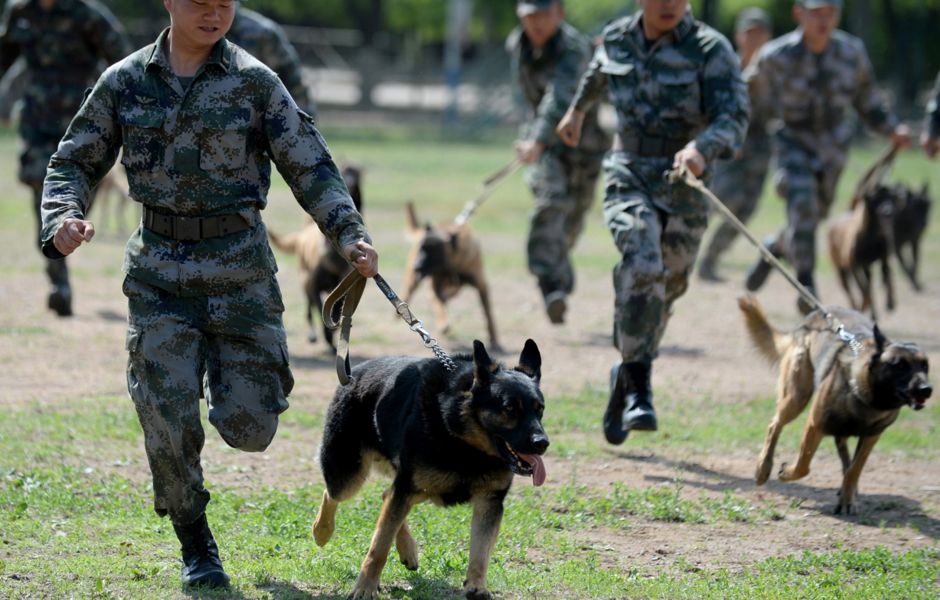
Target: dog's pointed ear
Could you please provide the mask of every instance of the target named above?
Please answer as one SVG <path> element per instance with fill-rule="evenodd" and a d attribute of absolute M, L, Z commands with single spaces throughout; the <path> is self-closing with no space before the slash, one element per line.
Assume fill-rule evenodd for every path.
<path fill-rule="evenodd" d="M 528 338 L 520 355 L 519 362 L 517 369 L 537 381 L 540 379 L 541 373 L 540 369 L 541 365 L 541 359 L 540 352 L 535 342 Z"/>
<path fill-rule="evenodd" d="M 478 340 L 473 340 L 474 382 L 475 384 L 487 381 L 492 373 L 495 365 L 486 350 L 482 342 Z"/>
<path fill-rule="evenodd" d="M 878 355 L 882 354 L 888 342 L 887 338 L 883 334 L 877 324 L 873 329 L 873 334 L 876 346 L 876 350 Z"/>

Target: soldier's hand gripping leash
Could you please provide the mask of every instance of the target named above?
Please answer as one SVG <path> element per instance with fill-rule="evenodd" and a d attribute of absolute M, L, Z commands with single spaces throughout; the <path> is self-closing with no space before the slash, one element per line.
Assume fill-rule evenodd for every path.
<path fill-rule="evenodd" d="M 786 279 L 811 306 L 822 314 L 829 326 L 850 349 L 857 356 L 862 349 L 861 344 L 855 336 L 847 330 L 844 324 L 827 310 L 814 295 L 793 276 L 773 254 L 770 250 L 765 247 L 718 197 L 699 179 L 683 166 L 665 172 L 664 177 L 671 183 L 681 182 L 693 189 L 697 190 L 705 196 L 722 216 L 728 221 L 760 252 L 763 258 L 782 274 Z"/>
<path fill-rule="evenodd" d="M 349 346 L 352 318 L 365 288 L 366 280 L 358 271 L 352 270 L 329 295 L 324 304 L 322 317 L 325 325 L 331 329 L 339 329 L 339 339 L 336 344 L 337 353 L 336 370 L 340 383 L 346 385 L 350 380 L 351 368 L 349 358 Z M 425 347 L 429 348 L 440 361 L 448 372 L 455 372 L 456 366 L 449 356 L 440 346 L 435 338 L 425 329 L 423 323 L 412 313 L 408 304 L 400 299 L 395 292 L 381 275 L 377 274 L 373 278 L 381 291 L 393 306 L 398 314 L 411 330 L 419 335 Z M 341 302 L 341 314 L 338 322 L 333 320 L 333 310 L 337 302 Z M 361 251 L 354 250 L 352 260 L 356 259 L 361 255 Z"/>

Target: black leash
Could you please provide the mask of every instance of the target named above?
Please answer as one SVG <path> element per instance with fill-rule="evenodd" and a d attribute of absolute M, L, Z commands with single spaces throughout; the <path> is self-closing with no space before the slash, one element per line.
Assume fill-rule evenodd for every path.
<path fill-rule="evenodd" d="M 324 303 L 322 318 L 327 328 L 334 329 L 339 328 L 339 339 L 337 343 L 336 372 L 341 384 L 345 385 L 350 382 L 351 368 L 349 357 L 349 347 L 352 319 L 366 286 L 366 279 L 354 268 L 330 294 Z M 384 278 L 378 274 L 373 278 L 383 294 L 394 307 L 397 313 L 410 329 L 419 335 L 425 347 L 430 349 L 448 372 L 454 373 L 457 368 L 450 356 L 441 348 L 437 341 L 424 327 L 423 323 L 415 317 L 407 303 L 400 299 Z M 332 314 L 336 302 L 342 302 L 340 321 L 333 321 Z M 353 256 L 354 261 L 359 255 L 356 250 Z"/>
<path fill-rule="evenodd" d="M 718 197 L 698 178 L 684 166 L 666 172 L 666 179 L 671 183 L 681 182 L 690 187 L 697 190 L 710 200 L 713 205 L 723 217 L 733 225 L 753 246 L 757 248 L 763 258 L 782 274 L 785 278 L 812 307 L 823 315 L 832 331 L 836 333 L 843 342 L 848 345 L 856 356 L 861 352 L 862 346 L 857 337 L 847 330 L 845 325 L 823 306 L 816 296 L 796 279 L 784 266 L 776 256 L 766 248 Z"/>

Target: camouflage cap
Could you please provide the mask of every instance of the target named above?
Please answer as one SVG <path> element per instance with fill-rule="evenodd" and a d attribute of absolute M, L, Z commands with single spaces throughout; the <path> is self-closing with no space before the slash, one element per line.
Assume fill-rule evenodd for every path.
<path fill-rule="evenodd" d="M 830 6 L 841 9 L 842 7 L 842 0 L 796 0 L 796 4 L 808 9 L 815 9 Z"/>
<path fill-rule="evenodd" d="M 518 0 L 516 10 L 518 17 L 524 17 L 533 13 L 549 9 L 554 3 L 561 0 Z"/>
<path fill-rule="evenodd" d="M 771 20 L 767 12 L 761 8 L 754 7 L 745 9 L 738 13 L 735 23 L 735 30 L 739 32 L 746 31 L 756 28 L 761 28 L 768 31 L 772 29 L 771 24 Z"/>

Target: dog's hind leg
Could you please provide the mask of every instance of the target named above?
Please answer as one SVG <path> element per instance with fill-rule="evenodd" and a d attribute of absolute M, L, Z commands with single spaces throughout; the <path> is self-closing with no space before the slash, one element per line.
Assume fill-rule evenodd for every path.
<path fill-rule="evenodd" d="M 470 555 L 467 577 L 464 583 L 464 596 L 471 600 L 488 600 L 492 597 L 487 588 L 487 574 L 490 557 L 496 541 L 503 514 L 503 500 L 507 490 L 472 497 L 473 509 Z"/>
<path fill-rule="evenodd" d="M 388 558 L 392 543 L 397 536 L 404 523 L 413 503 L 413 496 L 397 490 L 394 484 L 386 495 L 369 550 L 362 564 L 361 570 L 350 598 L 356 599 L 375 598 L 377 594 L 380 577 Z"/>
<path fill-rule="evenodd" d="M 880 434 L 860 438 L 851 465 L 845 473 L 840 491 L 839 503 L 835 510 L 835 514 L 840 514 L 844 511 L 847 516 L 855 513 L 853 504 L 857 491 L 860 475 L 870 454 L 880 437 Z"/>
<path fill-rule="evenodd" d="M 396 535 L 395 541 L 396 547 L 401 563 L 408 569 L 413 571 L 418 569 L 419 565 L 418 556 L 418 546 L 407 525 L 407 521 L 404 520 Z"/>
<path fill-rule="evenodd" d="M 838 454 L 842 464 L 843 475 L 846 473 L 851 463 L 851 459 L 849 454 L 847 441 L 847 437 L 836 436 L 834 439 Z"/>
<path fill-rule="evenodd" d="M 781 432 L 784 427 L 798 417 L 812 397 L 813 383 L 813 375 L 808 353 L 803 347 L 794 347 L 784 355 L 780 365 L 780 375 L 778 381 L 778 400 L 775 414 L 768 428 L 764 446 L 759 459 L 755 475 L 756 485 L 763 485 L 769 479 L 773 465 L 775 448 Z"/>

